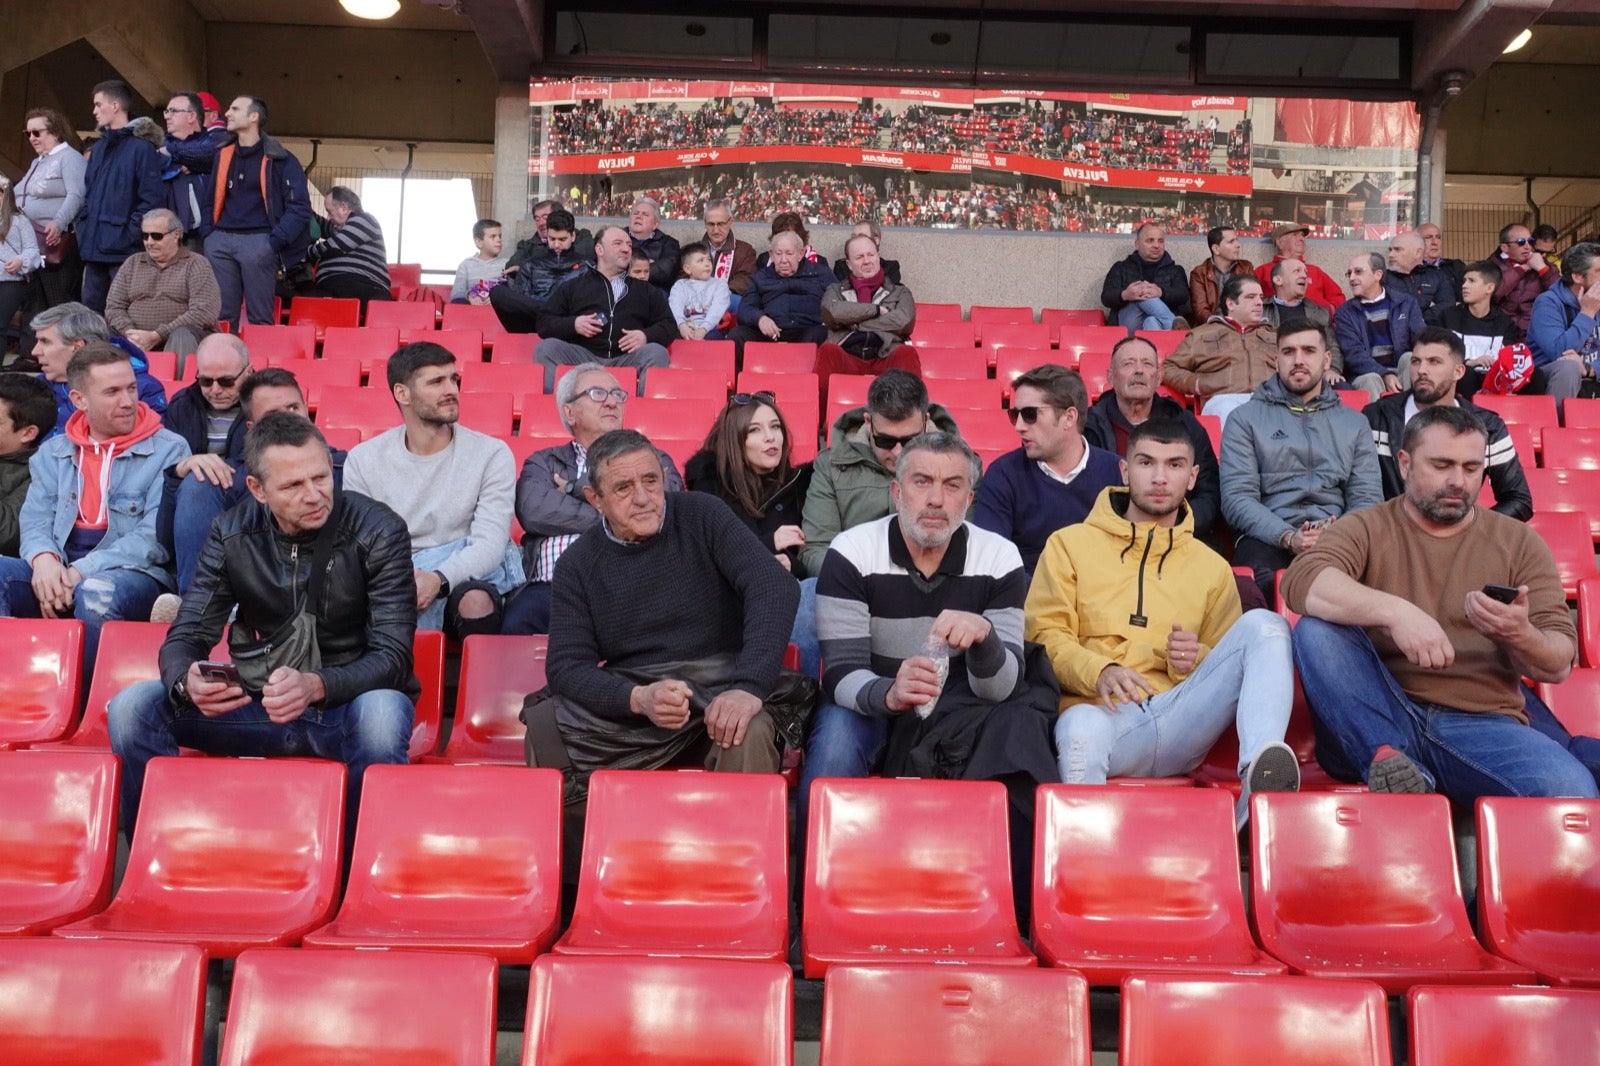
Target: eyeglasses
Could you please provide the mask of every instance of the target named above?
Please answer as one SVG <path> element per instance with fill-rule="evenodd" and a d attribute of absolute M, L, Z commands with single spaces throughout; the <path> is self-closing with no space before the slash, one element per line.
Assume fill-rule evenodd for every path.
<path fill-rule="evenodd" d="M 597 404 L 602 403 L 609 399 L 618 404 L 626 404 L 629 395 L 620 388 L 614 388 L 608 389 L 596 386 L 582 390 L 580 394 L 586 396 Z"/>
<path fill-rule="evenodd" d="M 196 383 L 203 389 L 215 387 L 226 389 L 231 389 L 244 377 L 248 374 L 250 368 L 246 367 L 245 369 L 233 375 L 217 377 L 197 376 Z"/>
<path fill-rule="evenodd" d="M 1035 424 L 1042 410 L 1053 409 L 1053 405 L 1032 405 L 1009 409 L 1008 419 L 1014 426 L 1018 420 L 1027 425 Z"/>
<path fill-rule="evenodd" d="M 171 116 L 177 114 L 182 114 L 187 113 L 191 114 L 196 113 L 194 109 L 182 108 L 166 108 L 163 112 L 163 116 Z"/>
<path fill-rule="evenodd" d="M 147 231 L 141 231 L 141 237 L 144 242 L 160 241 L 176 230 L 166 230 L 157 232 Z"/>
<path fill-rule="evenodd" d="M 769 391 L 759 391 L 755 392 L 743 392 L 734 394 L 730 403 L 735 406 L 744 406 L 753 403 L 775 406 L 776 400 L 775 394 Z"/>

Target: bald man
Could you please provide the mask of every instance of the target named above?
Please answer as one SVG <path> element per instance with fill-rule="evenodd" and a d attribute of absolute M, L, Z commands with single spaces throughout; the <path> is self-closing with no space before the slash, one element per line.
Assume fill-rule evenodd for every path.
<path fill-rule="evenodd" d="M 1441 267 L 1426 261 L 1424 238 L 1417 231 L 1405 231 L 1395 235 L 1387 249 L 1387 270 L 1384 276 L 1384 287 L 1392 292 L 1404 292 L 1414 298 L 1430 321 L 1445 309 L 1454 306 L 1460 299 L 1459 287 L 1450 273 Z"/>

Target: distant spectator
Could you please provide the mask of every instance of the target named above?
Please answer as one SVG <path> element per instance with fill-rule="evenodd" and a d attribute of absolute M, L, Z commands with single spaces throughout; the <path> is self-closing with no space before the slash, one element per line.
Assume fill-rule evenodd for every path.
<path fill-rule="evenodd" d="M 833 269 L 838 282 L 847 282 L 852 273 L 848 258 L 849 242 L 858 236 L 870 237 L 881 254 L 881 228 L 876 221 L 868 219 L 856 222 L 846 242 L 844 250 L 839 259 L 835 261 Z M 884 273 L 888 280 L 897 285 L 901 284 L 900 263 L 896 260 L 883 259 L 880 253 L 879 262 Z"/>
<path fill-rule="evenodd" d="M 1272 377 L 1276 369 L 1276 336 L 1271 328 L 1263 325 L 1263 291 L 1253 276 L 1231 275 L 1221 289 L 1222 310 L 1205 323 L 1194 327 L 1162 364 L 1161 382 L 1174 390 L 1197 397 L 1202 406 L 1202 413 L 1214 415 L 1226 422 L 1229 412 L 1248 400 L 1258 385 Z"/>
<path fill-rule="evenodd" d="M 535 361 L 545 366 L 545 390 L 554 388 L 555 367 L 597 361 L 609 366 L 629 366 L 639 368 L 641 386 L 648 367 L 670 365 L 667 347 L 678 335 L 666 297 L 653 284 L 641 282 L 625 274 L 634 251 L 627 229 L 610 225 L 602 229 L 596 240 L 596 267 L 557 287 L 538 313 L 537 330 L 542 339 L 535 350 Z"/>
<path fill-rule="evenodd" d="M 20 513 L 31 481 L 30 461 L 56 423 L 55 401 L 47 384 L 39 378 L 26 374 L 0 373 L 0 556 L 18 556 L 20 540 Z"/>
<path fill-rule="evenodd" d="M 769 263 L 757 272 L 740 306 L 737 325 L 731 334 L 732 339 L 741 342 L 752 341 L 791 342 L 820 344 L 828 338 L 828 329 L 822 319 L 821 302 L 831 283 L 831 276 L 824 265 L 804 259 L 804 239 L 790 231 L 783 231 L 772 238 Z"/>
<path fill-rule="evenodd" d="M 181 245 L 181 222 L 171 210 L 159 208 L 146 213 L 140 227 L 144 251 L 129 258 L 113 281 L 107 300 L 106 319 L 109 325 L 142 349 L 175 352 L 179 375 L 202 339 L 216 327 L 221 296 L 209 261 Z"/>
<path fill-rule="evenodd" d="M 35 108 L 26 113 L 25 130 L 36 155 L 14 188 L 17 207 L 32 225 L 44 266 L 30 276 L 23 318 L 28 319 L 49 307 L 76 299 L 81 284 L 82 268 L 75 239 L 69 231 L 83 203 L 85 160 L 76 147 L 76 136 L 63 114 L 50 108 Z M 24 323 L 19 346 L 21 365 L 13 364 L 13 369 L 31 369 L 32 332 Z"/>
<path fill-rule="evenodd" d="M 1384 257 L 1376 252 L 1352 256 L 1346 274 L 1352 296 L 1334 312 L 1334 326 L 1351 386 L 1366 390 L 1373 401 L 1383 392 L 1395 392 L 1409 387 L 1409 358 L 1414 338 L 1424 327 L 1422 312 L 1414 299 L 1402 290 L 1385 288 Z"/>
<path fill-rule="evenodd" d="M 1263 303 L 1263 322 L 1277 333 L 1285 326 L 1306 319 L 1323 330 L 1331 354 L 1330 383 L 1337 385 L 1345 382 L 1343 356 L 1334 337 L 1332 314 L 1327 308 L 1306 298 L 1309 281 L 1307 266 L 1302 260 L 1285 258 L 1277 261 L 1271 268 L 1272 295 Z"/>
<path fill-rule="evenodd" d="M 829 379 L 835 374 L 876 376 L 891 368 L 899 368 L 921 377 L 920 357 L 908 342 L 916 320 L 916 305 L 910 289 L 889 278 L 877 255 L 878 245 L 868 234 L 857 234 L 847 242 L 845 263 L 849 272 L 845 281 L 829 285 L 821 301 L 821 318 L 828 331 L 826 340 L 818 349 L 814 370 L 819 379 L 821 409 L 825 409 Z"/>
<path fill-rule="evenodd" d="M 78 409 L 71 398 L 67 367 L 75 352 L 92 342 L 108 342 L 124 351 L 129 357 L 134 371 L 139 399 L 160 415 L 167 407 L 165 388 L 149 373 L 148 362 L 142 350 L 123 337 L 113 337 L 105 318 L 80 303 L 70 302 L 57 305 L 35 316 L 30 323 L 36 339 L 33 354 L 45 379 L 49 382 L 57 401 L 58 423 L 53 435 L 64 430 L 69 419 Z"/>
<path fill-rule="evenodd" d="M 783 211 L 774 215 L 771 224 L 769 243 L 770 249 L 771 239 L 781 233 L 788 232 L 796 234 L 803 243 L 802 257 L 806 262 L 819 265 L 825 270 L 829 269 L 828 260 L 811 245 L 809 232 L 801 215 L 793 211 Z M 770 251 L 761 253 L 757 259 L 757 270 L 767 267 L 770 260 Z"/>
<path fill-rule="evenodd" d="M 1458 288 L 1449 274 L 1441 268 L 1425 262 L 1425 243 L 1420 235 L 1411 230 L 1395 234 L 1389 245 L 1384 283 L 1385 288 L 1405 292 L 1416 300 L 1425 317 L 1430 316 L 1435 310 L 1454 305 L 1459 298 Z"/>
<path fill-rule="evenodd" d="M 93 115 L 101 136 L 91 148 L 85 174 L 85 200 L 77 218 L 76 237 L 84 268 L 82 302 L 94 311 L 103 314 L 111 283 L 127 258 L 140 250 L 139 225 L 145 213 L 165 204 L 166 192 L 161 180 L 162 160 L 155 144 L 136 135 L 131 125 L 132 90 L 125 82 L 114 79 L 98 83 L 93 89 Z"/>
<path fill-rule="evenodd" d="M 1255 276 L 1266 292 L 1271 286 L 1270 276 L 1271 268 L 1280 260 L 1286 258 L 1305 260 L 1306 238 L 1310 231 L 1309 227 L 1299 223 L 1282 223 L 1272 229 L 1270 235 L 1277 253 L 1271 261 L 1255 268 Z M 1344 293 L 1338 283 L 1317 265 L 1307 262 L 1308 280 L 1307 297 L 1333 313 L 1344 301 Z"/>
<path fill-rule="evenodd" d="M 202 105 L 203 111 L 204 125 L 208 131 L 226 131 L 227 127 L 219 100 L 210 92 L 201 91 L 198 95 Z"/>
<path fill-rule="evenodd" d="M 1541 293 L 1561 283 L 1561 272 L 1552 267 L 1534 248 L 1531 235 L 1527 227 L 1514 223 L 1503 228 L 1499 236 L 1499 249 L 1493 258 L 1502 273 L 1494 298 L 1496 307 L 1509 315 L 1525 333 L 1529 330 L 1533 302 Z"/>
<path fill-rule="evenodd" d="M 636 249 L 630 259 L 627 272 L 629 277 L 649 283 L 652 267 L 651 260 Z"/>
<path fill-rule="evenodd" d="M 473 239 L 478 254 L 465 259 L 459 264 L 452 287 L 451 302 L 478 305 L 489 305 L 489 291 L 500 283 L 509 259 L 502 252 L 502 225 L 494 219 L 480 219 L 473 225 Z"/>
<path fill-rule="evenodd" d="M 1490 259 L 1464 267 L 1461 285 L 1461 301 L 1452 308 L 1436 309 L 1435 324 L 1452 331 L 1461 339 L 1465 350 L 1466 370 L 1457 387 L 1459 394 L 1468 399 L 1476 393 L 1502 347 L 1523 341 L 1524 332 L 1509 315 L 1495 307 L 1493 297 L 1501 276 L 1499 265 Z M 1542 394 L 1547 388 L 1547 378 L 1537 367 L 1525 391 Z"/>
<path fill-rule="evenodd" d="M 209 176 L 213 169 L 217 153 L 227 138 L 226 129 L 211 129 L 206 126 L 203 102 L 198 94 L 185 91 L 172 94 L 164 111 L 166 132 L 165 151 L 169 156 L 162 176 L 167 188 L 167 206 L 179 219 L 183 247 L 203 255 L 204 237 L 211 227 Z"/>
<path fill-rule="evenodd" d="M 489 301 L 504 328 L 513 333 L 533 333 L 537 331 L 537 317 L 540 309 L 557 286 L 580 275 L 594 263 L 595 249 L 593 237 L 587 230 L 577 230 L 573 215 L 563 208 L 548 213 L 547 241 L 532 240 L 523 242 L 505 270 L 505 281 L 489 290 Z"/>
<path fill-rule="evenodd" d="M 359 197 L 347 187 L 335 185 L 323 196 L 326 219 L 323 238 L 313 243 L 305 257 L 316 265 L 315 283 L 301 292 L 304 296 L 360 299 L 363 312 L 369 300 L 392 300 L 385 245 L 381 226 L 376 217 L 364 211 Z"/>
<path fill-rule="evenodd" d="M 750 244 L 735 237 L 732 228 L 732 212 L 726 200 L 713 198 L 707 202 L 702 212 L 705 234 L 702 241 L 712 259 L 714 276 L 724 281 L 733 296 L 741 296 L 747 291 L 756 268 L 756 252 Z"/>
<path fill-rule="evenodd" d="M 660 216 L 658 204 L 648 198 L 641 198 L 634 203 L 630 212 L 628 230 L 634 249 L 651 262 L 648 281 L 664 294 L 679 275 L 679 241 L 658 228 Z"/>
<path fill-rule="evenodd" d="M 1577 394 L 1581 378 L 1593 379 L 1600 360 L 1600 284 L 1600 245 L 1584 242 L 1569 247 L 1563 259 L 1564 282 L 1539 295 L 1532 308 L 1529 340 L 1535 359 L 1549 379 L 1548 391 L 1559 403 Z"/>
<path fill-rule="evenodd" d="M 1556 250 L 1559 234 L 1555 227 L 1546 222 L 1535 227 L 1531 233 L 1534 251 L 1545 259 L 1556 271 L 1561 271 L 1563 266 L 1561 256 Z"/>
<path fill-rule="evenodd" d="M 1443 231 L 1437 223 L 1425 222 L 1415 230 L 1424 242 L 1424 263 L 1438 267 L 1446 272 L 1458 292 L 1466 269 L 1464 260 L 1443 257 Z"/>
<path fill-rule="evenodd" d="M 1209 320 L 1220 306 L 1219 292 L 1228 277 L 1234 274 L 1246 274 L 1254 271 L 1254 264 L 1243 258 L 1237 228 L 1230 226 L 1217 226 L 1207 232 L 1207 243 L 1210 253 L 1209 258 L 1189 273 L 1189 287 L 1193 320 L 1197 323 Z"/>
<path fill-rule="evenodd" d="M 41 263 L 39 247 L 33 227 L 27 218 L 17 209 L 10 180 L 0 174 L 0 330 L 7 329 L 13 317 L 25 301 L 30 288 L 30 279 Z M 0 333 L 0 355 L 4 355 L 5 339 Z"/>
<path fill-rule="evenodd" d="M 1101 300 L 1117 323 L 1129 329 L 1169 330 L 1174 328 L 1175 321 L 1192 313 L 1189 285 L 1185 273 L 1165 250 L 1165 230 L 1156 223 L 1144 223 L 1136 232 L 1133 253 L 1110 268 L 1102 288 Z"/>
<path fill-rule="evenodd" d="M 730 295 L 726 281 L 714 275 L 715 266 L 705 245 L 694 243 L 681 248 L 681 264 L 686 276 L 675 282 L 669 296 L 669 303 L 681 337 L 692 340 L 722 339 L 723 335 L 718 327 L 728 309 Z"/>

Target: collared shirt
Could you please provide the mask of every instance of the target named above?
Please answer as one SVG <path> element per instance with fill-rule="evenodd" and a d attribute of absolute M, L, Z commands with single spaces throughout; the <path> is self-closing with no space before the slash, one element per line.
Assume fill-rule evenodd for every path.
<path fill-rule="evenodd" d="M 614 534 L 607 519 L 602 515 L 601 520 L 601 528 L 605 535 L 614 543 L 629 548 L 637 548 L 645 541 L 631 541 L 622 539 Z M 662 524 L 665 525 L 667 512 L 665 502 L 663 502 L 662 513 Z"/>
<path fill-rule="evenodd" d="M 540 543 L 533 573 L 530 578 L 531 582 L 546 583 L 552 582 L 555 565 L 560 556 L 581 534 L 560 534 L 547 537 Z M 572 483 L 579 483 L 585 478 L 587 449 L 582 445 L 573 440 L 576 465 Z"/>
<path fill-rule="evenodd" d="M 1060 474 L 1046 462 L 1042 460 L 1036 462 L 1045 475 L 1054 481 L 1064 485 L 1069 485 L 1087 468 L 1089 461 L 1089 446 L 1085 440 L 1083 451 L 1079 461 L 1073 468 L 1065 474 Z"/>

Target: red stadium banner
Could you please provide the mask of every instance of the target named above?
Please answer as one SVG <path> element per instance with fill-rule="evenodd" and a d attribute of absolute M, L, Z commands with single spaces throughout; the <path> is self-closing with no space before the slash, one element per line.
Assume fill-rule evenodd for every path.
<path fill-rule="evenodd" d="M 1248 176 L 1117 169 L 1086 162 L 1043 159 L 1006 153 L 976 153 L 958 156 L 851 147 L 833 148 L 805 145 L 766 145 L 758 146 L 734 146 L 543 157 L 530 160 L 530 174 L 566 175 L 608 173 L 760 163 L 816 163 L 898 170 L 965 173 L 980 167 L 1096 186 L 1177 192 L 1194 191 L 1213 195 L 1250 196 L 1253 185 Z"/>
<path fill-rule="evenodd" d="M 1275 140 L 1293 143 L 1341 147 L 1417 148 L 1420 136 L 1420 120 L 1415 107 L 1409 102 L 1381 102 L 1322 99 L 1279 98 L 1276 102 Z"/>

